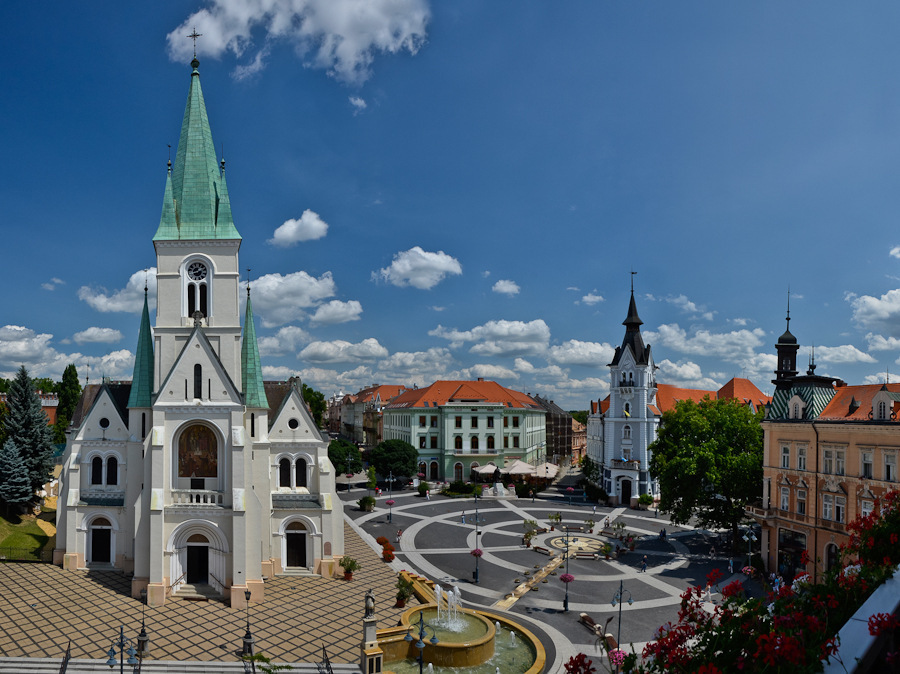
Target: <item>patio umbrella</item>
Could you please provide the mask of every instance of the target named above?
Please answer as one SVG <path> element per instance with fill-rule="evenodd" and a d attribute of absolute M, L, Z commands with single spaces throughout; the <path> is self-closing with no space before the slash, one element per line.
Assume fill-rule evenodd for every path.
<path fill-rule="evenodd" d="M 527 463 L 520 460 L 516 460 L 504 471 L 510 475 L 533 475 L 535 472 L 535 467 Z"/>
<path fill-rule="evenodd" d="M 475 468 L 474 471 L 480 475 L 493 475 L 497 467 L 492 461 L 482 466 Z"/>
<path fill-rule="evenodd" d="M 553 479 L 559 473 L 559 466 L 548 462 L 541 464 L 535 468 L 535 476 L 544 479 Z"/>

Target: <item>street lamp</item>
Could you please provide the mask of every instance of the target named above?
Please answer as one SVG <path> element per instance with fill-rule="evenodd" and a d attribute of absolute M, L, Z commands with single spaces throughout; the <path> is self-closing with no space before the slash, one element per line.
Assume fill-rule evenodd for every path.
<path fill-rule="evenodd" d="M 392 507 L 395 503 L 395 501 L 391 498 L 389 498 L 385 503 L 389 506 L 389 510 L 388 523 L 392 523 Z"/>
<path fill-rule="evenodd" d="M 138 649 L 137 647 L 138 654 L 141 660 L 146 656 L 149 650 L 149 644 L 150 640 L 145 627 L 145 609 L 147 602 L 148 593 L 146 588 L 140 589 L 140 596 L 142 604 L 142 623 L 141 630 L 137 637 Z"/>
<path fill-rule="evenodd" d="M 569 608 L 569 583 L 573 578 L 569 572 L 569 558 L 570 554 L 569 531 L 568 525 L 565 530 L 565 555 L 566 567 L 565 574 L 559 578 L 566 584 L 564 603 L 563 607 L 565 612 L 568 612 Z M 577 538 L 573 538 L 571 543 L 577 544 L 578 540 Z M 570 578 L 567 580 L 563 579 L 566 577 Z"/>
<path fill-rule="evenodd" d="M 249 616 L 249 612 L 251 595 L 251 591 L 248 589 L 244 591 L 246 603 L 246 631 L 243 639 L 242 656 L 253 656 L 253 649 L 254 639 L 251 633 Z M 255 673 L 255 663 L 253 666 L 253 670 Z"/>
<path fill-rule="evenodd" d="M 479 558 L 482 556 L 483 552 L 480 548 L 477 547 L 471 551 L 471 553 L 475 558 L 475 570 L 473 574 L 474 581 L 475 585 L 479 583 Z M 477 540 L 475 545 L 477 546 Z"/>
<path fill-rule="evenodd" d="M 419 651 L 418 657 L 416 659 L 419 665 L 419 674 L 423 674 L 423 668 L 424 662 L 423 653 L 426 645 L 424 641 L 426 634 L 426 629 L 432 630 L 432 636 L 429 642 L 433 645 L 439 644 L 434 627 L 424 622 L 424 616 L 421 610 L 419 614 L 418 633 L 418 641 L 414 644 Z M 407 634 L 404 638 L 405 641 L 410 642 L 414 641 L 414 637 L 410 632 L 414 626 L 410 625 L 407 630 Z"/>
<path fill-rule="evenodd" d="M 742 536 L 743 540 L 747 542 L 748 546 L 748 566 L 752 566 L 752 544 L 757 541 L 757 538 L 753 532 L 752 528 L 748 528 L 748 531 Z"/>
<path fill-rule="evenodd" d="M 124 674 L 124 665 L 125 663 L 124 656 L 127 652 L 128 658 L 127 663 L 132 666 L 137 665 L 139 661 L 135 656 L 137 652 L 134 647 L 134 642 L 130 639 L 124 637 L 124 628 L 120 625 L 120 635 L 118 639 L 112 641 L 110 649 L 107 653 L 109 657 L 106 663 L 112 670 L 116 663 L 116 650 L 118 647 L 119 653 L 120 674 Z"/>
<path fill-rule="evenodd" d="M 618 615 L 617 645 L 617 649 L 621 650 L 621 613 L 624 594 L 628 594 L 627 601 L 629 605 L 633 605 L 633 600 L 630 591 L 624 589 L 622 580 L 620 580 L 620 587 L 614 596 L 611 603 L 614 608 L 618 604 L 619 608 Z M 617 658 L 616 663 L 616 672 L 619 673 L 619 663 Z"/>

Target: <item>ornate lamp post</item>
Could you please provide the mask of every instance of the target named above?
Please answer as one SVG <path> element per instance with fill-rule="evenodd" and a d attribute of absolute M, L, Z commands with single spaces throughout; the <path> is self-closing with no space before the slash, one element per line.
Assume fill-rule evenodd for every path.
<path fill-rule="evenodd" d="M 569 497 L 569 504 L 572 505 L 572 496 L 574 492 L 574 488 L 570 486 L 571 487 L 567 487 L 566 491 Z"/>
<path fill-rule="evenodd" d="M 423 674 L 423 668 L 424 662 L 423 653 L 426 645 L 424 641 L 426 635 L 426 629 L 432 630 L 432 636 L 429 642 L 433 645 L 437 645 L 439 641 L 436 636 L 436 631 L 432 626 L 425 623 L 423 614 L 420 610 L 419 614 L 418 631 L 418 640 L 415 645 L 419 652 L 418 656 L 416 659 L 419 665 L 419 674 Z M 405 641 L 410 642 L 414 641 L 414 636 L 409 632 L 416 626 L 410 625 L 404 638 Z"/>
<path fill-rule="evenodd" d="M 249 614 L 251 592 L 248 588 L 244 593 L 246 604 L 246 631 L 242 641 L 242 656 L 253 656 L 253 651 L 254 639 L 251 633 Z M 255 673 L 255 662 L 252 669 Z"/>
<path fill-rule="evenodd" d="M 150 640 L 145 627 L 145 609 L 147 602 L 148 593 L 146 588 L 140 590 L 140 594 L 142 605 L 142 623 L 141 630 L 137 638 L 138 647 L 137 649 L 139 657 L 142 661 L 149 651 L 149 644 Z"/>
<path fill-rule="evenodd" d="M 748 528 L 748 531 L 742 536 L 743 540 L 747 542 L 748 546 L 748 566 L 752 566 L 752 544 L 757 541 L 757 538 L 753 532 L 752 529 Z"/>
<path fill-rule="evenodd" d="M 614 596 L 611 603 L 614 608 L 618 604 L 619 608 L 618 615 L 617 646 L 617 650 L 621 650 L 621 613 L 624 594 L 628 595 L 627 601 L 630 606 L 634 603 L 630 591 L 623 588 L 623 581 L 620 580 L 620 587 Z M 615 662 L 616 666 L 616 672 L 619 673 L 620 662 L 620 658 L 616 658 Z"/>
<path fill-rule="evenodd" d="M 125 654 L 129 655 L 127 663 L 132 666 L 137 665 L 139 661 L 136 657 L 137 652 L 134 647 L 134 642 L 130 639 L 124 637 L 124 628 L 120 625 L 120 634 L 118 639 L 112 641 L 110 649 L 107 653 L 109 657 L 106 663 L 112 670 L 116 663 L 116 649 L 118 649 L 119 654 L 120 674 L 124 674 Z"/>
<path fill-rule="evenodd" d="M 483 554 L 483 550 L 477 547 L 472 550 L 470 554 L 475 557 L 475 570 L 473 576 L 475 585 L 479 583 L 479 559 Z"/>
<path fill-rule="evenodd" d="M 569 529 L 567 526 L 565 532 L 565 551 L 566 569 L 565 573 L 560 576 L 560 580 L 565 583 L 566 588 L 565 592 L 564 605 L 563 603 L 564 612 L 568 612 L 569 608 L 569 583 L 573 581 L 574 577 L 569 572 L 569 558 L 570 554 Z M 577 543 L 579 539 L 573 538 L 571 543 Z"/>

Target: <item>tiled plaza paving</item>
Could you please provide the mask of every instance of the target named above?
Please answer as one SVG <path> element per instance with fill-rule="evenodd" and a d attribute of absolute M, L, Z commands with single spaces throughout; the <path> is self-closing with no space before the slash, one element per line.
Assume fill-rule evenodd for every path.
<path fill-rule="evenodd" d="M 40 657 L 61 658 L 71 638 L 73 659 L 105 659 L 111 641 L 118 636 L 119 625 L 124 626 L 126 637 L 134 638 L 141 626 L 141 602 L 129 597 L 130 579 L 115 572 L 66 572 L 49 564 L 0 564 L 0 657 Z M 379 627 L 395 625 L 401 611 L 394 608 L 396 574 L 345 524 L 347 553 L 360 561 L 361 567 L 350 582 L 309 576 L 276 577 L 266 582 L 266 602 L 251 604 L 250 615 L 256 650 L 279 662 L 311 662 L 320 660 L 323 644 L 334 663 L 358 663 L 364 592 L 374 589 Z M 162 608 L 147 608 L 146 619 L 153 659 L 237 662 L 245 626 L 245 612 L 217 601 L 201 602 L 170 600 Z"/>

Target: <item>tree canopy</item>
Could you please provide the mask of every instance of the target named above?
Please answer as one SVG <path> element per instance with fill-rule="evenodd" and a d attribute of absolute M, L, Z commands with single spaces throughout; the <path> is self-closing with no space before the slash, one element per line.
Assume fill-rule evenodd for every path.
<path fill-rule="evenodd" d="M 0 448 L 0 499 L 5 505 L 23 503 L 29 501 L 33 493 L 31 488 L 27 469 L 18 449 L 12 440 L 7 440 Z"/>
<path fill-rule="evenodd" d="M 65 369 L 61 381 L 56 387 L 58 394 L 57 420 L 54 429 L 54 440 L 58 443 L 66 442 L 65 432 L 71 421 L 73 414 L 81 395 L 82 389 L 74 363 L 69 365 Z"/>
<path fill-rule="evenodd" d="M 328 456 L 335 469 L 338 474 L 356 473 L 362 470 L 362 460 L 360 451 L 355 444 L 339 439 L 335 439 L 330 442 L 328 449 Z"/>
<path fill-rule="evenodd" d="M 649 448 L 652 453 L 649 466 L 651 475 L 660 482 L 660 509 L 670 513 L 673 523 L 685 523 L 694 516 L 701 526 L 730 527 L 735 536 L 746 505 L 759 497 L 762 480 L 763 448 L 762 411 L 754 415 L 747 406 L 733 399 L 712 400 L 706 397 L 699 403 L 689 400 L 679 401 L 674 409 L 663 414 L 657 439 Z"/>
<path fill-rule="evenodd" d="M 323 394 L 301 382 L 302 389 L 301 393 L 304 400 L 309 406 L 316 425 L 321 427 L 323 422 L 323 416 L 326 409 L 326 402 Z"/>
<path fill-rule="evenodd" d="M 2 417 L 7 440 L 12 441 L 18 450 L 27 470 L 32 494 L 43 487 L 51 475 L 53 466 L 53 430 L 48 424 L 48 419 L 42 408 L 42 403 L 24 366 L 22 366 L 11 384 L 7 397 L 7 413 Z"/>
<path fill-rule="evenodd" d="M 585 410 L 572 410 L 567 413 L 577 421 L 583 424 L 587 425 L 588 412 Z"/>
<path fill-rule="evenodd" d="M 411 445 L 403 440 L 391 439 L 382 442 L 369 451 L 369 462 L 383 478 L 388 476 L 391 471 L 395 477 L 401 476 L 408 477 L 416 474 L 418 462 L 418 451 Z"/>

